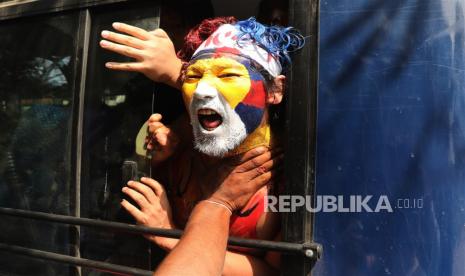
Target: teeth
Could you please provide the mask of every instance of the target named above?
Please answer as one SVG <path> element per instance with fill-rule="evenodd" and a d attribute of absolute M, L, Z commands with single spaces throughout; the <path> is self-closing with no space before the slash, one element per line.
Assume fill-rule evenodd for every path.
<path fill-rule="evenodd" d="M 213 115 L 218 113 L 210 109 L 200 109 L 199 111 L 198 109 L 198 114 L 201 115 Z"/>

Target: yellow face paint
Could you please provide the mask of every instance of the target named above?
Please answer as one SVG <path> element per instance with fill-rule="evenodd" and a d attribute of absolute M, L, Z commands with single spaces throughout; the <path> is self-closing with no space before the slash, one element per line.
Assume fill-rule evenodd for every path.
<path fill-rule="evenodd" d="M 187 108 L 189 109 L 197 89 L 203 89 L 199 84 L 203 83 L 208 85 L 202 87 L 212 87 L 226 100 L 232 110 L 234 110 L 238 104 L 242 102 L 251 91 L 252 83 L 249 71 L 245 65 L 231 58 L 223 57 L 200 59 L 191 64 L 186 70 L 185 77 L 182 88 L 184 102 Z M 271 146 L 273 140 L 271 136 L 270 129 L 268 122 L 267 117 L 263 117 L 259 126 L 251 133 L 250 132 L 243 142 L 233 150 L 229 151 L 227 156 L 240 154 L 258 146 Z"/>
<path fill-rule="evenodd" d="M 251 82 L 248 70 L 244 65 L 230 58 L 224 57 L 217 58 L 201 59 L 196 61 L 187 68 L 186 75 L 182 88 L 184 101 L 187 107 L 189 106 L 199 83 L 203 82 L 207 82 L 210 86 L 215 88 L 223 96 L 230 106 L 232 110 L 241 102 L 250 90 Z"/>
<path fill-rule="evenodd" d="M 233 150 L 234 151 L 229 152 L 227 156 L 232 156 L 245 153 L 250 150 L 259 146 L 263 146 L 271 148 L 273 146 L 274 142 L 271 132 L 270 126 L 267 122 L 262 123 L 256 130 L 245 139 L 243 143 Z"/>

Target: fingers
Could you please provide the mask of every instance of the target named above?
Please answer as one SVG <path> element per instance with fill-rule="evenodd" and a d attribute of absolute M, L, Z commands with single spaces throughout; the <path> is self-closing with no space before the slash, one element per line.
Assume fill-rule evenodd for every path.
<path fill-rule="evenodd" d="M 140 62 L 136 62 L 120 63 L 112 62 L 108 62 L 104 64 L 108 68 L 114 70 L 123 71 L 142 72 L 145 68 Z"/>
<path fill-rule="evenodd" d="M 270 151 L 267 151 L 262 154 L 250 159 L 246 162 L 245 162 L 241 165 L 240 166 L 242 171 L 250 171 L 260 167 L 273 158 L 281 154 L 282 154 L 282 149 L 278 148 Z"/>
<path fill-rule="evenodd" d="M 151 137 L 149 136 L 146 137 L 145 146 L 146 144 L 146 149 L 158 151 L 169 145 L 169 141 L 168 137 L 170 130 L 166 128 L 162 129 L 160 129 L 155 132 Z"/>
<path fill-rule="evenodd" d="M 123 199 L 121 203 L 121 204 L 125 210 L 126 209 L 138 222 L 143 222 L 144 220 L 144 215 L 142 211 L 141 211 L 133 205 L 126 200 Z"/>
<path fill-rule="evenodd" d="M 252 168 L 248 173 L 251 174 L 248 176 L 252 178 L 252 179 L 268 172 L 275 168 L 281 167 L 284 156 L 283 154 L 280 154 L 267 161 L 261 165 L 257 167 Z"/>
<path fill-rule="evenodd" d="M 168 135 L 170 131 L 168 128 L 165 128 L 155 133 L 155 140 L 157 141 L 158 145 L 163 147 L 168 145 Z"/>
<path fill-rule="evenodd" d="M 163 147 L 168 145 L 168 137 L 170 134 L 171 130 L 168 128 L 163 124 L 159 122 L 155 122 L 153 123 L 149 123 L 148 126 L 148 134 L 146 138 L 146 148 L 150 150 L 154 149 L 154 147 Z"/>
<path fill-rule="evenodd" d="M 262 146 L 250 150 L 243 154 L 233 158 L 232 161 L 233 163 L 237 164 L 241 164 L 251 159 L 267 152 L 268 150 L 269 149 L 263 146 Z"/>
<path fill-rule="evenodd" d="M 101 32 L 101 36 L 106 39 L 116 43 L 120 44 L 139 49 L 143 49 L 144 47 L 143 41 L 134 37 L 105 30 Z"/>
<path fill-rule="evenodd" d="M 151 144 L 154 143 L 159 146 L 166 146 L 168 143 L 168 136 L 170 133 L 172 131 L 161 122 L 162 116 L 161 114 L 155 113 L 156 114 L 152 114 L 148 120 L 148 125 L 147 127 L 148 135 L 146 139 L 147 147 L 148 149 L 152 149 L 154 145 Z"/>
<path fill-rule="evenodd" d="M 135 48 L 115 43 L 105 40 L 101 40 L 99 45 L 103 48 L 114 52 L 137 60 L 142 60 L 144 56 L 142 51 Z"/>
<path fill-rule="evenodd" d="M 127 185 L 131 188 L 135 190 L 144 196 L 148 202 L 153 204 L 154 203 L 158 202 L 158 198 L 155 193 L 150 186 L 145 185 L 139 182 L 133 181 L 129 181 Z"/>
<path fill-rule="evenodd" d="M 158 129 L 165 127 L 165 125 L 163 123 L 159 122 L 150 122 L 149 120 L 148 127 L 148 131 L 149 133 L 153 133 Z"/>
<path fill-rule="evenodd" d="M 150 33 L 140 28 L 126 24 L 117 22 L 116 22 L 112 24 L 112 25 L 114 29 L 120 32 L 125 33 L 140 39 L 143 40 L 148 40 L 150 37 Z"/>
<path fill-rule="evenodd" d="M 153 179 L 145 177 L 142 177 L 141 180 L 144 184 L 146 184 L 151 187 L 157 196 L 160 196 L 165 193 L 165 189 L 164 188 L 160 183 Z"/>
<path fill-rule="evenodd" d="M 146 209 L 148 208 L 150 204 L 143 194 L 131 188 L 125 187 L 122 190 L 125 194 L 129 196 L 132 200 L 134 200 L 141 209 Z"/>
<path fill-rule="evenodd" d="M 149 117 L 148 122 L 148 123 L 155 122 L 160 122 L 162 118 L 162 115 L 158 113 L 154 113 L 156 114 L 153 114 Z"/>
<path fill-rule="evenodd" d="M 272 179 L 275 174 L 275 172 L 273 171 L 269 171 L 267 172 L 262 174 L 257 177 L 251 181 L 250 182 L 250 188 L 255 191 L 259 190 L 262 187 L 268 184 Z"/>

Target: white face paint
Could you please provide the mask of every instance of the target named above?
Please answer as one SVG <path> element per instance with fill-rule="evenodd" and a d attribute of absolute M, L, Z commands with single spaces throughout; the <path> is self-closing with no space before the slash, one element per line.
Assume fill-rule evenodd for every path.
<path fill-rule="evenodd" d="M 247 136 L 246 128 L 239 116 L 230 106 L 220 93 L 213 87 L 204 82 L 200 82 L 195 91 L 189 110 L 194 137 L 194 145 L 197 150 L 207 155 L 217 157 L 221 157 L 241 144 Z M 207 113 L 214 111 L 221 117 L 221 123 L 214 128 L 205 128 L 199 120 L 199 110 Z"/>

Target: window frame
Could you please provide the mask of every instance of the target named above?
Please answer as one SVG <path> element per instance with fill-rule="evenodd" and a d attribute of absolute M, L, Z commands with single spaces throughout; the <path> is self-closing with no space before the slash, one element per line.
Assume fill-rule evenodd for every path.
<path fill-rule="evenodd" d="M 28 16 L 44 14 L 49 14 L 77 9 L 82 9 L 82 10 L 97 6 L 128 2 L 142 2 L 145 0 L 64 0 L 51 3 L 47 1 L 35 0 L 14 0 L 10 2 L 5 2 L 0 4 L 0 22 L 4 20 L 18 18 L 22 18 Z"/>
<path fill-rule="evenodd" d="M 317 92 L 318 70 L 318 44 L 319 0 L 289 0 L 289 25 L 299 30 L 307 38 L 305 47 L 293 55 L 293 61 L 288 80 L 286 115 L 286 121 L 285 168 L 286 182 L 284 194 L 288 195 L 311 196 L 315 194 L 315 167 L 317 124 Z M 295 212 L 284 213 L 282 223 L 283 241 L 307 244 L 313 243 L 314 215 L 302 208 Z M 310 275 L 316 259 L 309 259 L 305 256 L 284 255 L 283 258 L 282 275 Z"/>

